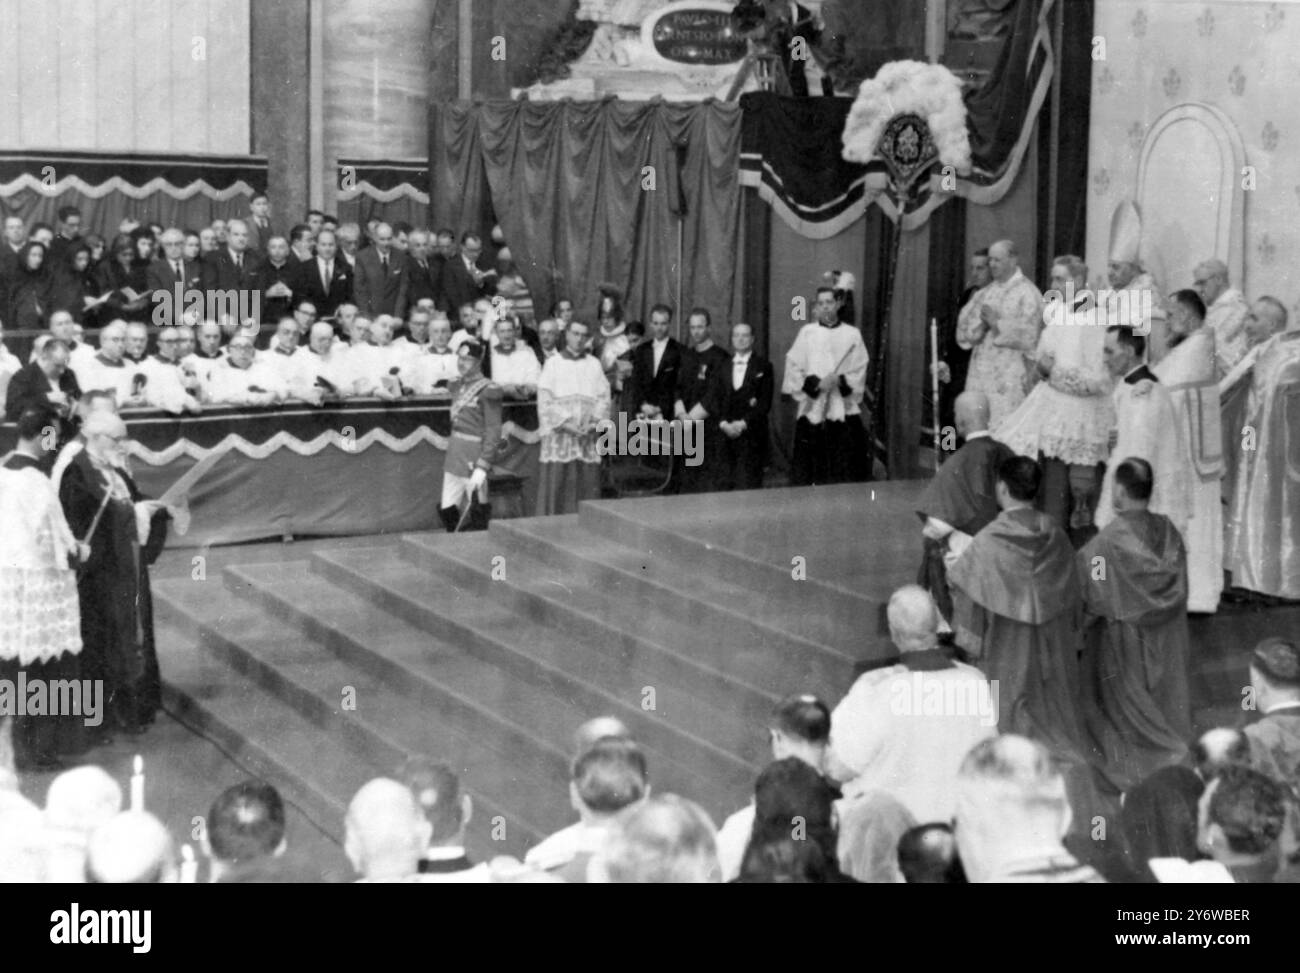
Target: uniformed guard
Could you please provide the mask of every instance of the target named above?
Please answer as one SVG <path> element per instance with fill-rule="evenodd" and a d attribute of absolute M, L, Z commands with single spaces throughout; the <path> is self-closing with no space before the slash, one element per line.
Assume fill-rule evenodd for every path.
<path fill-rule="evenodd" d="M 488 494 L 487 476 L 502 449 L 502 389 L 482 375 L 483 347 L 477 339 L 463 341 L 457 351 L 459 380 L 452 385 L 451 432 L 448 444 L 439 514 L 446 531 L 487 529 L 491 511 Z M 462 501 L 469 505 L 462 511 Z"/>

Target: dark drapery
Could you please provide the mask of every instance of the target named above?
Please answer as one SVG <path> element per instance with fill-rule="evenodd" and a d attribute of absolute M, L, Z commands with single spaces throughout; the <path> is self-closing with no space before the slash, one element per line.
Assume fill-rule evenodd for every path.
<path fill-rule="evenodd" d="M 340 157 L 337 203 L 337 216 L 342 223 L 355 222 L 364 227 L 369 219 L 374 218 L 390 223 L 405 222 L 414 227 L 424 227 L 428 225 L 429 208 L 427 159 L 393 160 L 366 160 Z"/>
<path fill-rule="evenodd" d="M 750 93 L 741 98 L 745 113 L 741 166 L 743 183 L 754 188 L 793 229 L 810 238 L 825 239 L 852 225 L 870 204 L 880 206 L 892 220 L 904 213 L 904 229 L 914 229 L 945 203 L 958 196 L 981 205 L 995 204 L 1010 190 L 1028 148 L 1036 119 L 1047 97 L 1055 70 L 1050 26 L 1059 0 L 1008 0 L 995 6 L 976 1 L 954 5 L 959 17 L 944 64 L 965 81 L 963 96 L 968 113 L 966 122 L 972 154 L 972 172 L 956 179 L 955 188 L 942 186 L 940 164 L 905 197 L 890 184 L 883 163 L 877 159 L 861 166 L 842 160 L 842 136 L 853 98 L 798 99 L 767 93 Z M 989 15 L 971 20 L 968 9 L 975 6 Z M 1077 32 L 1065 35 L 1076 48 L 1082 43 Z M 1079 26 L 1084 20 L 1075 16 L 1069 23 Z"/>
<path fill-rule="evenodd" d="M 716 322 L 726 322 L 732 309 L 740 222 L 739 158 L 741 111 L 735 103 L 672 104 L 661 102 L 637 103 L 611 99 L 599 102 L 443 104 L 431 107 L 430 130 L 431 213 L 434 225 L 486 231 L 488 216 L 494 212 L 538 307 L 546 308 L 560 294 L 575 301 L 579 315 L 594 318 L 598 283 L 609 281 L 624 290 L 626 317 L 646 319 L 655 302 L 707 307 Z M 678 249 L 680 229 L 683 259 L 679 282 Z"/>
<path fill-rule="evenodd" d="M 122 220 L 128 216 L 142 222 L 156 221 L 165 226 L 199 229 L 215 220 L 247 215 L 251 194 L 267 185 L 267 161 L 261 157 L 176 156 L 123 153 L 30 152 L 0 152 L 0 216 L 18 216 L 29 226 L 38 220 L 54 225 L 59 207 L 71 205 L 82 210 L 82 234 L 96 233 L 110 240 Z"/>

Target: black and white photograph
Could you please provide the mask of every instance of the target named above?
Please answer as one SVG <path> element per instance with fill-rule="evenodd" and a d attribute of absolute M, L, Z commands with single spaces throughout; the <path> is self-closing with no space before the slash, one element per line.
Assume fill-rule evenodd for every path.
<path fill-rule="evenodd" d="M 1098 900 L 1081 928 L 1100 947 L 1260 945 L 1265 917 L 1227 886 L 1300 882 L 1300 1 L 1193 0 L 0 0 L 0 881 L 33 885 L 638 883 L 1067 884 L 1146 886 Z M 103 891 L 61 895 L 47 925 L 13 927 L 20 940 L 151 950 L 148 913 L 111 921 Z M 1005 891 L 942 906 L 993 920 Z M 914 909 L 897 889 L 863 901 L 877 918 Z M 1016 909 L 1074 908 L 1019 892 Z M 1193 897 L 1150 886 L 1198 884 Z"/>

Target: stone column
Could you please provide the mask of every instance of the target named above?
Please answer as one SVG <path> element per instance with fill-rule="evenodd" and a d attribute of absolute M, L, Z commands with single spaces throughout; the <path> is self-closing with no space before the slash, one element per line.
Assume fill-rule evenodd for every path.
<path fill-rule="evenodd" d="M 427 105 L 434 5 L 425 0 L 386 0 L 380 5 L 367 0 L 324 0 L 324 72 L 325 164 L 333 166 L 339 157 L 380 158 L 425 158 L 428 151 Z"/>
<path fill-rule="evenodd" d="M 302 217 L 308 207 L 309 183 L 309 95 L 308 68 L 309 0 L 295 0 L 291 2 L 250 3 L 251 31 L 251 108 L 252 152 L 268 157 L 268 192 L 272 200 L 274 225 L 283 232 Z"/>

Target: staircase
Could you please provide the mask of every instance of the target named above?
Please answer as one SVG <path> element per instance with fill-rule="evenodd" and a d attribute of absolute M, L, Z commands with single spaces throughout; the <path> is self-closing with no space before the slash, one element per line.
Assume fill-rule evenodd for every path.
<path fill-rule="evenodd" d="M 394 771 L 407 754 L 431 755 L 456 767 L 476 806 L 468 843 L 474 856 L 516 855 L 575 818 L 566 791 L 572 731 L 592 716 L 612 713 L 627 723 L 648 754 L 653 788 L 698 800 L 717 821 L 749 800 L 755 776 L 770 754 L 764 722 L 776 700 L 791 692 L 815 692 L 834 704 L 852 683 L 854 662 L 893 654 L 880 615 L 891 590 L 913 579 L 919 553 L 914 483 L 896 483 L 585 503 L 577 516 L 495 521 L 487 533 L 430 533 L 220 550 L 204 581 L 190 578 L 188 550 L 177 562 L 185 571 L 155 571 L 155 615 L 169 711 L 219 744 L 250 771 L 270 780 L 325 833 L 341 841 L 345 806 L 362 782 Z M 1229 611 L 1192 621 L 1194 724 L 1199 728 L 1238 723 L 1249 648 L 1263 635 L 1300 627 L 1300 607 L 1267 612 Z"/>
<path fill-rule="evenodd" d="M 578 516 L 496 521 L 487 533 L 406 535 L 307 550 L 297 559 L 294 545 L 279 545 L 278 560 L 241 560 L 238 548 L 224 552 L 224 566 L 201 579 L 167 577 L 154 580 L 155 614 L 169 710 L 276 785 L 322 830 L 340 840 L 346 803 L 364 780 L 392 772 L 407 754 L 431 754 L 457 768 L 475 803 L 471 853 L 516 855 L 575 817 L 568 803 L 567 768 L 572 731 L 592 715 L 613 714 L 625 721 L 647 752 L 654 789 L 693 797 L 718 819 L 746 802 L 769 749 L 764 720 L 779 697 L 805 690 L 835 701 L 852 682 L 854 661 L 891 651 L 874 622 L 894 580 L 848 587 L 864 571 L 860 552 L 831 550 L 850 536 L 824 508 L 860 505 L 863 488 L 817 491 L 816 516 L 796 516 L 798 491 L 589 503 Z M 794 558 L 805 559 L 806 580 L 795 580 Z M 889 573 L 883 557 L 866 574 Z"/>

